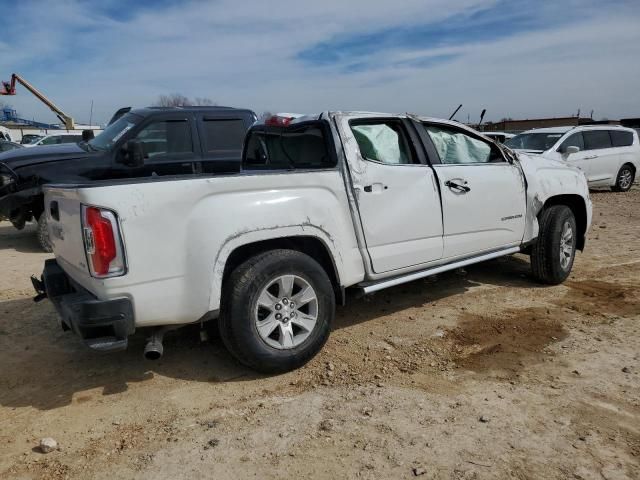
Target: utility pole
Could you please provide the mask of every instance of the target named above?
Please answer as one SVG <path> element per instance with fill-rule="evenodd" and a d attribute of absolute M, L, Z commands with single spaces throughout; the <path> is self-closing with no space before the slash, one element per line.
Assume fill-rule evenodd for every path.
<path fill-rule="evenodd" d="M 92 98 L 91 102 L 90 115 L 89 122 L 89 126 L 93 125 L 92 124 L 92 118 L 93 108 L 93 104 L 94 102 Z"/>

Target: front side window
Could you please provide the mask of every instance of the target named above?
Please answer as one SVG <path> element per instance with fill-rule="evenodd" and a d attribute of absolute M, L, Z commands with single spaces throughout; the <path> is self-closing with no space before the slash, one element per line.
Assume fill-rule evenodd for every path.
<path fill-rule="evenodd" d="M 584 141 L 582 133 L 578 132 L 571 135 L 565 140 L 562 143 L 558 151 L 563 153 L 566 152 L 568 147 L 573 146 L 579 147 L 580 151 L 585 149 Z"/>
<path fill-rule="evenodd" d="M 336 166 L 334 158 L 330 155 L 325 137 L 323 128 L 316 124 L 283 128 L 275 127 L 256 128 L 250 132 L 243 158 L 243 168 L 248 170 L 263 169 L 271 170 L 276 169 L 306 169 L 329 168 Z"/>
<path fill-rule="evenodd" d="M 499 161 L 503 161 L 501 155 L 492 149 L 491 145 L 455 129 L 444 126 L 424 125 L 426 130 L 434 145 L 443 164 L 479 164 Z"/>
<path fill-rule="evenodd" d="M 395 165 L 404 164 L 411 164 L 418 163 L 413 156 L 406 136 L 401 123 L 396 121 L 383 121 L 379 122 L 369 122 L 358 124 L 357 123 L 351 124 L 351 129 L 358 144 L 362 157 L 366 159 L 382 163 Z"/>
<path fill-rule="evenodd" d="M 41 141 L 40 145 L 49 145 L 60 144 L 63 137 L 59 136 L 51 136 L 45 138 Z"/>
<path fill-rule="evenodd" d="M 594 130 L 590 131 L 584 131 L 583 133 L 585 145 L 585 150 L 593 150 L 611 148 L 612 146 L 611 139 L 607 130 Z"/>
<path fill-rule="evenodd" d="M 137 134 L 136 139 L 141 142 L 145 155 L 151 158 L 159 155 L 170 154 L 181 154 L 193 152 L 193 146 L 190 127 L 188 120 L 170 120 L 153 122 L 146 126 Z"/>
<path fill-rule="evenodd" d="M 553 147 L 560 139 L 565 134 L 561 132 L 542 132 L 538 133 L 522 133 L 506 141 L 505 145 L 513 149 L 518 149 L 536 151 L 545 151 Z"/>

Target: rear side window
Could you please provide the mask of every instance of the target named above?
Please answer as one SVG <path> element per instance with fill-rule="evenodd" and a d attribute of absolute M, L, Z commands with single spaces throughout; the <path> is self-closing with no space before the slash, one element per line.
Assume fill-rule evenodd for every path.
<path fill-rule="evenodd" d="M 395 165 L 419 163 L 412 154 L 408 140 L 405 134 L 401 123 L 396 121 L 382 121 L 378 122 L 352 123 L 351 129 L 358 144 L 360 152 L 363 158 L 382 163 Z"/>
<path fill-rule="evenodd" d="M 631 132 L 619 130 L 611 130 L 610 134 L 613 146 L 616 147 L 627 147 L 633 145 L 633 133 Z"/>
<path fill-rule="evenodd" d="M 204 142 L 205 151 L 209 153 L 220 153 L 224 154 L 241 151 L 246 131 L 245 125 L 243 119 L 205 119 L 203 120 Z"/>
<path fill-rule="evenodd" d="M 330 168 L 336 165 L 334 158 L 330 155 L 323 127 L 316 124 L 281 128 L 275 128 L 267 127 L 263 129 L 253 129 L 249 134 L 243 160 L 243 168 L 247 170 L 264 169 L 268 170 L 287 169 L 307 169 Z"/>
<path fill-rule="evenodd" d="M 591 150 L 611 148 L 612 146 L 611 139 L 607 130 L 595 130 L 591 131 L 585 131 L 583 132 L 585 147 L 586 150 Z"/>

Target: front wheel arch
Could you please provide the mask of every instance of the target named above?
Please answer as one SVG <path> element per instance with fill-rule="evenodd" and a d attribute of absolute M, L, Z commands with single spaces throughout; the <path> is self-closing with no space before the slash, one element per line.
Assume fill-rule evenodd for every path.
<path fill-rule="evenodd" d="M 578 232 L 576 247 L 578 250 L 583 251 L 585 246 L 586 240 L 587 224 L 588 218 L 587 213 L 587 209 L 585 201 L 580 195 L 558 195 L 547 199 L 539 213 L 538 218 L 546 210 L 555 205 L 563 205 L 568 207 L 574 215 Z"/>

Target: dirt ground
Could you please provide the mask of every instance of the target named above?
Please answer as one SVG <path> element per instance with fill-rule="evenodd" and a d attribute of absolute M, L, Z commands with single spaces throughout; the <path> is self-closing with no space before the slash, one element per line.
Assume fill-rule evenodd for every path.
<path fill-rule="evenodd" d="M 181 330 L 166 338 L 164 358 L 154 364 L 143 359 L 144 334 L 134 336 L 127 352 L 102 356 L 86 351 L 77 339 L 59 329 L 53 308 L 48 302 L 34 303 L 28 275 L 40 273 L 46 254 L 39 253 L 32 229 L 16 232 L 5 222 L 0 225 L 0 478 L 107 478 L 154 478 L 279 479 L 283 478 L 564 479 L 640 479 L 640 188 L 627 193 L 593 192 L 594 220 L 585 252 L 578 255 L 570 281 L 559 287 L 542 287 L 530 281 L 528 258 L 519 255 L 387 290 L 366 298 L 349 298 L 347 307 L 339 308 L 332 336 L 321 354 L 301 370 L 278 376 L 259 376 L 236 364 L 218 341 L 200 342 L 197 328 Z M 41 437 L 55 437 L 61 449 L 45 455 L 36 448 Z"/>

